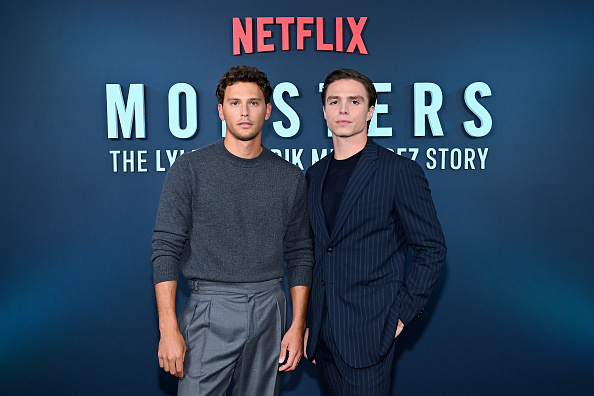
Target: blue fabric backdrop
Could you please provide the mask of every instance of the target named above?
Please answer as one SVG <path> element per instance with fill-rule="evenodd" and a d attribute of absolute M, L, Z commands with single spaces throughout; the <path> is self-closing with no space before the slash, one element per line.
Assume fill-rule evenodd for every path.
<path fill-rule="evenodd" d="M 387 106 L 377 118 L 378 128 L 392 128 L 391 136 L 375 138 L 378 143 L 413 157 L 425 168 L 448 243 L 447 265 L 426 314 L 399 339 L 394 379 L 394 394 L 417 395 L 590 394 L 594 388 L 594 279 L 593 226 L 594 180 L 590 155 L 593 144 L 591 93 L 594 89 L 594 3 L 587 1 L 442 1 L 370 3 L 350 0 L 312 4 L 281 0 L 272 2 L 124 1 L 3 1 L 0 14 L 1 158 L 0 319 L 0 392 L 9 395 L 174 395 L 176 381 L 159 369 L 156 355 L 158 334 L 152 275 L 150 239 L 165 171 L 157 171 L 157 156 L 168 169 L 167 151 L 196 149 L 222 138 L 214 91 L 219 77 L 234 64 L 251 64 L 267 72 L 274 87 L 283 82 L 296 86 L 299 96 L 281 95 L 292 111 L 275 109 L 264 129 L 264 144 L 308 168 L 314 154 L 330 148 L 317 91 L 327 72 L 343 67 L 355 68 L 379 83 L 391 84 L 377 101 Z M 240 18 L 243 27 L 251 16 L 256 47 L 257 17 L 324 17 L 324 43 L 336 43 L 335 19 L 342 16 L 344 51 L 317 51 L 316 25 L 304 25 L 313 37 L 304 39 L 304 50 L 297 50 L 297 23 L 289 26 L 289 51 L 282 51 L 281 25 L 264 25 L 271 34 L 263 43 L 275 45 L 275 51 L 233 55 L 233 18 Z M 144 84 L 146 137 L 108 137 L 106 84 L 120 84 L 126 101 L 131 84 Z M 178 139 L 169 130 L 168 93 L 175 83 L 188 83 L 197 93 L 197 132 L 189 139 Z M 444 98 L 438 114 L 444 136 L 433 136 L 428 122 L 426 136 L 414 136 L 414 83 L 436 83 Z M 469 137 L 462 122 L 480 120 L 464 101 L 464 90 L 475 81 L 487 83 L 492 96 L 475 96 L 491 117 L 494 125 L 484 137 Z M 283 395 L 321 395 L 314 366 L 304 361 L 295 372 L 283 376 Z M 367 17 L 361 35 L 368 54 L 346 51 L 352 35 L 346 17 Z M 288 129 L 298 117 L 301 126 L 293 137 L 280 137 L 271 123 L 279 121 Z M 181 129 L 194 111 L 181 111 Z M 459 162 L 472 153 L 474 169 Z M 477 151 L 488 152 L 482 170 Z M 189 292 L 182 288 L 178 304 L 183 305 Z M 436 169 L 426 153 L 434 148 Z M 124 171 L 124 155 L 132 158 Z"/>

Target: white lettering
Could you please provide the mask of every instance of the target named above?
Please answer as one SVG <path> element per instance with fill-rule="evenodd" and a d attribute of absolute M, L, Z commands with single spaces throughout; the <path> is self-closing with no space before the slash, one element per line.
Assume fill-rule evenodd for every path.
<path fill-rule="evenodd" d="M 488 148 L 483 149 L 486 150 L 483 152 L 480 148 L 476 151 L 478 151 L 478 155 L 481 163 L 481 169 L 485 169 L 485 165 L 486 159 L 488 152 Z"/>
<path fill-rule="evenodd" d="M 144 157 L 147 153 L 148 152 L 144 150 L 140 150 L 138 151 L 137 152 L 137 171 L 140 172 L 147 172 L 147 169 L 144 167 L 143 166 L 147 161 Z"/>
<path fill-rule="evenodd" d="M 169 118 L 169 129 L 174 136 L 180 139 L 187 139 L 193 137 L 197 130 L 198 115 L 197 117 L 197 95 L 193 87 L 186 83 L 177 83 L 170 88 L 168 96 Z M 180 98 L 181 94 L 185 94 L 186 110 L 186 127 L 182 129 L 181 127 Z"/>
<path fill-rule="evenodd" d="M 118 172 L 118 168 L 117 163 L 118 165 L 117 158 L 117 157 L 120 153 L 120 151 L 110 151 L 108 152 L 112 155 L 113 163 L 113 171 L 114 173 Z"/>
<path fill-rule="evenodd" d="M 426 165 L 427 169 L 436 169 L 439 163 L 440 169 L 446 169 L 458 170 L 462 168 L 475 170 L 478 167 L 474 164 L 477 157 L 480 162 L 480 169 L 486 169 L 486 159 L 488 151 L 488 148 L 481 149 L 481 148 L 476 149 L 468 148 L 463 149 L 457 148 L 447 149 L 449 148 L 441 148 L 437 149 L 433 148 L 426 149 L 427 160 Z M 437 155 L 438 151 L 441 155 Z"/>
<path fill-rule="evenodd" d="M 373 137 L 392 137 L 392 127 L 377 127 L 378 120 L 377 119 L 379 114 L 387 114 L 389 110 L 387 104 L 381 104 L 378 102 L 376 102 L 375 107 L 374 114 L 369 127 L 368 136 Z M 375 88 L 378 93 L 387 93 L 391 92 L 391 83 L 374 83 Z"/>
<path fill-rule="evenodd" d="M 480 127 L 475 126 L 475 121 L 467 121 L 463 122 L 464 128 L 468 134 L 473 137 L 482 137 L 488 134 L 492 127 L 492 119 L 488 111 L 476 100 L 476 93 L 478 92 L 481 97 L 491 96 L 491 90 L 489 86 L 482 82 L 476 82 L 469 85 L 466 89 L 464 95 L 464 99 L 467 106 L 480 120 Z"/>
<path fill-rule="evenodd" d="M 129 89 L 127 105 L 124 102 L 120 84 L 106 84 L 107 119 L 108 135 L 109 139 L 119 139 L 118 128 L 118 119 L 121 126 L 122 134 L 123 138 L 130 139 L 133 121 L 136 129 L 136 138 L 142 139 L 146 138 L 145 123 L 144 84 L 131 84 Z"/>
<path fill-rule="evenodd" d="M 156 150 L 156 171 L 159 172 L 164 172 L 165 170 L 165 168 L 161 166 L 161 150 Z"/>
<path fill-rule="evenodd" d="M 434 148 L 430 148 L 426 150 L 426 155 L 427 159 L 431 162 L 427 162 L 426 165 L 427 169 L 435 169 L 437 165 L 437 163 L 434 157 L 432 157 L 436 154 L 436 150 Z"/>
<path fill-rule="evenodd" d="M 428 119 L 431 131 L 433 136 L 444 136 L 437 112 L 441 108 L 443 101 L 443 95 L 439 85 L 432 83 L 414 83 L 414 137 L 425 136 L 425 118 Z M 426 106 L 426 94 L 429 93 L 431 97 L 431 103 Z"/>
<path fill-rule="evenodd" d="M 274 90 L 273 95 L 274 104 L 279 110 L 282 113 L 288 118 L 290 126 L 287 128 L 283 127 L 283 121 L 275 121 L 273 124 L 274 129 L 279 136 L 286 138 L 293 137 L 299 131 L 300 125 L 300 120 L 297 114 L 283 99 L 283 93 L 287 92 L 290 97 L 295 97 L 300 95 L 295 85 L 289 82 L 284 82 L 277 85 Z"/>

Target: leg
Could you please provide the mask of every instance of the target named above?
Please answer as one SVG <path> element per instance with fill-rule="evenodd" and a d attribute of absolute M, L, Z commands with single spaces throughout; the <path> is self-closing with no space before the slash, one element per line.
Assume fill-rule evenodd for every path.
<path fill-rule="evenodd" d="M 191 295 L 190 301 L 180 316 L 180 329 L 186 341 L 187 351 L 184 366 L 184 378 L 179 381 L 178 396 L 189 396 L 224 395 L 229 385 L 235 366 L 247 337 L 247 328 L 245 306 L 245 297 L 234 295 L 225 295 L 224 293 L 210 294 L 195 292 Z"/>
<path fill-rule="evenodd" d="M 235 386 L 233 390 L 233 395 L 260 395 L 264 396 L 273 395 L 278 395 L 280 382 L 280 378 L 278 360 L 280 352 L 280 345 L 285 328 L 286 306 L 286 299 L 280 285 L 271 290 L 250 296 L 248 305 L 249 319 L 249 336 L 237 365 L 234 376 Z"/>
<path fill-rule="evenodd" d="M 322 320 L 320 339 L 316 353 L 316 360 L 321 376 L 324 389 L 327 394 L 332 396 L 385 395 L 389 395 L 392 380 L 391 373 L 394 357 L 395 347 L 393 346 L 388 354 L 382 361 L 375 365 L 363 368 L 354 368 L 347 365 L 342 359 L 334 341 L 331 329 L 331 325 L 328 320 L 327 313 L 325 313 Z"/>
<path fill-rule="evenodd" d="M 327 315 L 327 311 L 324 310 L 322 317 L 322 322 L 320 326 L 320 336 L 315 356 L 316 364 L 320 374 L 323 388 L 326 395 L 333 396 L 341 396 L 343 393 L 343 377 L 335 361 L 335 355 L 338 355 L 338 351 L 336 350 Z"/>
<path fill-rule="evenodd" d="M 343 371 L 345 374 L 343 378 L 343 395 L 353 396 L 360 395 L 390 395 L 391 381 L 392 383 L 391 372 L 393 363 L 395 347 L 393 346 L 386 357 L 380 362 L 373 366 L 362 368 L 352 368 L 348 366 L 341 360 L 338 365 L 343 365 Z"/>

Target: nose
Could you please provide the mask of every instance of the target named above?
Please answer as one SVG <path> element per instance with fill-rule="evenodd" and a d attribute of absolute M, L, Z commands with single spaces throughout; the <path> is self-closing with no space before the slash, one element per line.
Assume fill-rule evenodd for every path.
<path fill-rule="evenodd" d="M 339 110 L 340 114 L 347 114 L 348 112 L 348 110 L 347 103 L 343 101 L 344 102 L 341 102 Z"/>
<path fill-rule="evenodd" d="M 241 116 L 247 116 L 249 115 L 248 106 L 247 104 L 243 104 L 241 108 Z"/>

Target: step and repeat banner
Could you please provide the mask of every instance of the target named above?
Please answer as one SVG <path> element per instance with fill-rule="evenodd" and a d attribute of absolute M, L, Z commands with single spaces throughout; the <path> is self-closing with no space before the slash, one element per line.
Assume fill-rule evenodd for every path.
<path fill-rule="evenodd" d="M 320 90 L 326 74 L 338 68 L 354 68 L 374 80 L 379 96 L 369 134 L 377 143 L 419 163 L 426 173 L 448 244 L 448 259 L 425 315 L 398 339 L 392 394 L 417 395 L 526 395 L 591 394 L 594 384 L 591 372 L 594 361 L 594 195 L 592 102 L 588 96 L 594 89 L 594 4 L 587 1 L 466 1 L 302 3 L 282 0 L 272 2 L 126 1 L 2 1 L 1 25 L 1 183 L 0 362 L 1 393 L 13 395 L 175 395 L 177 381 L 159 368 L 156 354 L 159 335 L 153 285 L 150 242 L 163 181 L 170 166 L 181 155 L 224 138 L 225 127 L 218 117 L 215 89 L 221 75 L 234 65 L 248 64 L 266 72 L 274 89 L 272 115 L 263 128 L 263 145 L 304 170 L 331 151 L 332 142 L 323 117 Z M 315 366 L 303 359 L 297 371 L 283 375 L 282 395 L 322 395 Z M 184 304 L 190 292 L 182 284 L 178 293 L 178 309 Z"/>

